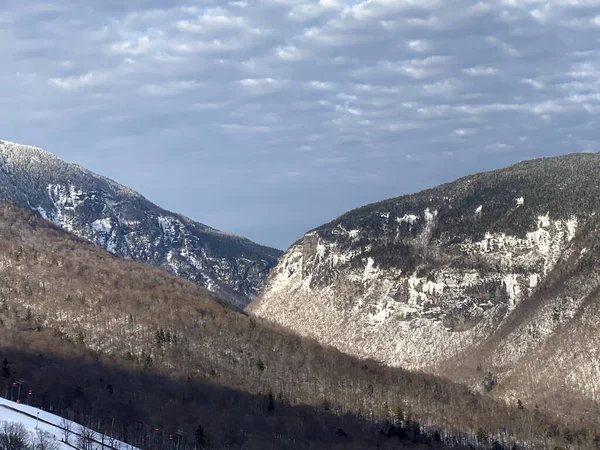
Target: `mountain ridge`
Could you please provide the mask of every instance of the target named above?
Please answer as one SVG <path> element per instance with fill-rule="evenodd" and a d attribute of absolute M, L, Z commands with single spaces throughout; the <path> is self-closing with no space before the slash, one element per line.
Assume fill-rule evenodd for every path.
<path fill-rule="evenodd" d="M 525 397 L 524 384 L 512 375 L 521 360 L 534 365 L 535 357 L 550 352 L 544 343 L 565 327 L 575 327 L 571 319 L 582 312 L 586 303 L 597 304 L 598 260 L 600 193 L 600 154 L 573 154 L 565 156 L 525 161 L 503 169 L 466 176 L 431 189 L 371 204 L 351 211 L 326 224 L 309 231 L 284 254 L 270 276 L 261 295 L 245 310 L 358 357 L 371 357 L 386 364 L 440 374 L 483 391 L 487 384 L 478 367 L 488 368 L 506 398 Z M 576 392 L 586 398 L 594 398 L 599 379 Z M 580 337 L 572 340 L 591 361 L 598 356 L 594 350 L 586 349 Z M 583 362 L 580 369 L 594 381 L 593 364 Z M 557 392 L 562 381 L 557 377 L 545 382 Z"/>
<path fill-rule="evenodd" d="M 245 238 L 223 232 L 179 214 L 162 209 L 132 189 L 77 165 L 71 164 L 51 153 L 37 147 L 20 145 L 7 141 L 0 141 L 0 197 L 32 210 L 62 228 L 99 245 L 116 255 L 159 266 L 217 292 L 237 307 L 243 307 L 258 293 L 270 269 L 275 263 L 281 251 L 257 244 Z"/>

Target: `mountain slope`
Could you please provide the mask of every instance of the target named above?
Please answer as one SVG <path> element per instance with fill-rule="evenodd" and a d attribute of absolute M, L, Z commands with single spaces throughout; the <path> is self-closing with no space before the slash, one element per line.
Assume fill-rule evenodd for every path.
<path fill-rule="evenodd" d="M 101 431 L 109 429 L 113 417 L 118 437 L 138 447 L 159 450 L 167 447 L 143 445 L 155 429 L 184 430 L 189 439 L 201 424 L 215 448 L 362 448 L 398 448 L 420 442 L 442 447 L 441 438 L 451 444 L 480 442 L 481 448 L 496 441 L 535 442 L 542 438 L 540 432 L 551 426 L 569 427 L 568 421 L 527 410 L 519 410 L 476 394 L 464 386 L 436 377 L 383 367 L 371 361 L 362 361 L 293 334 L 270 323 L 219 305 L 217 296 L 192 283 L 152 267 L 114 257 L 98 247 L 65 232 L 29 212 L 0 201 L 0 361 L 8 360 L 8 369 L 0 367 L 0 392 L 5 392 L 14 380 L 25 379 L 33 389 L 35 404 L 72 412 L 67 416 Z M 593 436 L 595 416 L 590 416 L 589 436 Z M 560 435 L 553 442 L 562 443 Z"/>
<path fill-rule="evenodd" d="M 593 346 L 584 344 L 587 338 L 580 320 L 594 321 L 600 283 L 598 215 L 600 208 L 600 154 L 576 154 L 529 161 L 501 170 L 469 176 L 432 189 L 359 208 L 307 234 L 284 254 L 271 274 L 262 295 L 248 307 L 248 311 L 354 355 L 373 358 L 391 365 L 443 374 L 481 389 L 504 384 L 505 397 L 524 396 L 533 379 L 528 366 L 536 361 L 540 378 L 539 357 L 549 355 L 548 342 L 560 333 L 573 334 L 569 340 L 577 343 L 580 360 L 589 362 L 577 368 L 585 378 L 586 389 L 574 383 L 562 392 L 567 396 L 575 392 L 595 401 L 600 384 L 594 362 L 597 355 Z M 566 365 L 564 355 L 571 351 L 563 338 L 552 351 L 553 359 L 562 361 L 556 376 L 543 380 L 546 396 L 560 391 L 567 371 L 575 379 L 574 368 Z"/>
<path fill-rule="evenodd" d="M 54 448 L 55 445 L 58 450 L 70 450 L 79 443 L 96 445 L 113 450 L 137 450 L 136 448 L 104 434 L 86 428 L 81 425 L 64 419 L 58 416 L 30 406 L 16 403 L 0 397 L 0 423 L 20 424 L 26 432 L 30 434 L 34 450 L 42 450 Z M 0 424 L 0 436 L 3 428 Z"/>
<path fill-rule="evenodd" d="M 224 233 L 176 214 L 161 209 L 130 189 L 78 166 L 68 163 L 49 153 L 37 148 L 0 141 L 0 197 L 32 210 L 64 229 L 100 245 L 115 255 L 158 266 L 218 293 L 238 307 L 243 307 L 258 293 L 271 267 L 275 264 L 280 251 L 253 243 L 246 239 Z"/>

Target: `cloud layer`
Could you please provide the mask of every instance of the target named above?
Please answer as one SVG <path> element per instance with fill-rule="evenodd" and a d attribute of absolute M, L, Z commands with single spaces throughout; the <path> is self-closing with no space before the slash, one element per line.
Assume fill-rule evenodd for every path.
<path fill-rule="evenodd" d="M 6 0 L 0 20 L 0 50 L 4 58 L 0 71 L 0 117 L 4 125 L 2 138 L 38 145 L 140 190 L 153 201 L 211 225 L 283 248 L 307 230 L 355 206 L 431 186 L 470 172 L 498 167 L 527 158 L 583 151 L 596 151 L 600 108 L 599 59 L 600 0 L 491 0 L 487 2 L 427 0 L 285 0 L 193 1 L 155 0 L 27 1 Z"/>

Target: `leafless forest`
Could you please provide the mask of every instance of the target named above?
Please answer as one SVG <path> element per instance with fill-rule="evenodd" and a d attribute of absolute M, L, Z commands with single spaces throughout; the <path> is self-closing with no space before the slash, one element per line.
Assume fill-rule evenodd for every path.
<path fill-rule="evenodd" d="M 509 405 L 440 378 L 384 367 L 370 361 L 361 361 L 225 307 L 208 291 L 153 267 L 118 259 L 86 242 L 65 233 L 33 215 L 8 203 L 0 204 L 0 393 L 10 397 L 14 380 L 25 380 L 32 391 L 31 403 L 113 434 L 147 449 L 169 448 L 179 430 L 180 448 L 432 448 L 451 446 L 479 448 L 600 448 L 599 416 L 565 417 L 558 404 L 555 411 L 539 410 L 533 403 L 520 401 Z"/>

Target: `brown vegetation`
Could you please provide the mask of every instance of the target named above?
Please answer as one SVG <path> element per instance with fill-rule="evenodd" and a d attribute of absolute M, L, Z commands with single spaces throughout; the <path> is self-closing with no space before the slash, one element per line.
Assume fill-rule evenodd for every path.
<path fill-rule="evenodd" d="M 9 359 L 13 367 L 8 378 L 0 379 L 2 391 L 18 375 L 34 386 L 37 402 L 47 408 L 52 406 L 107 428 L 109 419 L 116 418 L 121 435 L 153 449 L 148 433 L 155 428 L 185 431 L 190 443 L 200 423 L 213 447 L 269 448 L 266 442 L 273 442 L 274 448 L 367 448 L 382 445 L 398 448 L 397 436 L 417 442 L 424 433 L 436 438 L 488 448 L 495 442 L 519 442 L 541 447 L 579 442 L 580 448 L 594 448 L 596 431 L 588 427 L 585 436 L 567 430 L 538 411 L 507 406 L 474 393 L 460 385 L 431 376 L 382 367 L 376 363 L 358 360 L 291 334 L 275 326 L 221 306 L 214 294 L 155 268 L 119 259 L 88 243 L 60 231 L 44 221 L 6 202 L 0 205 L 0 357 Z"/>

